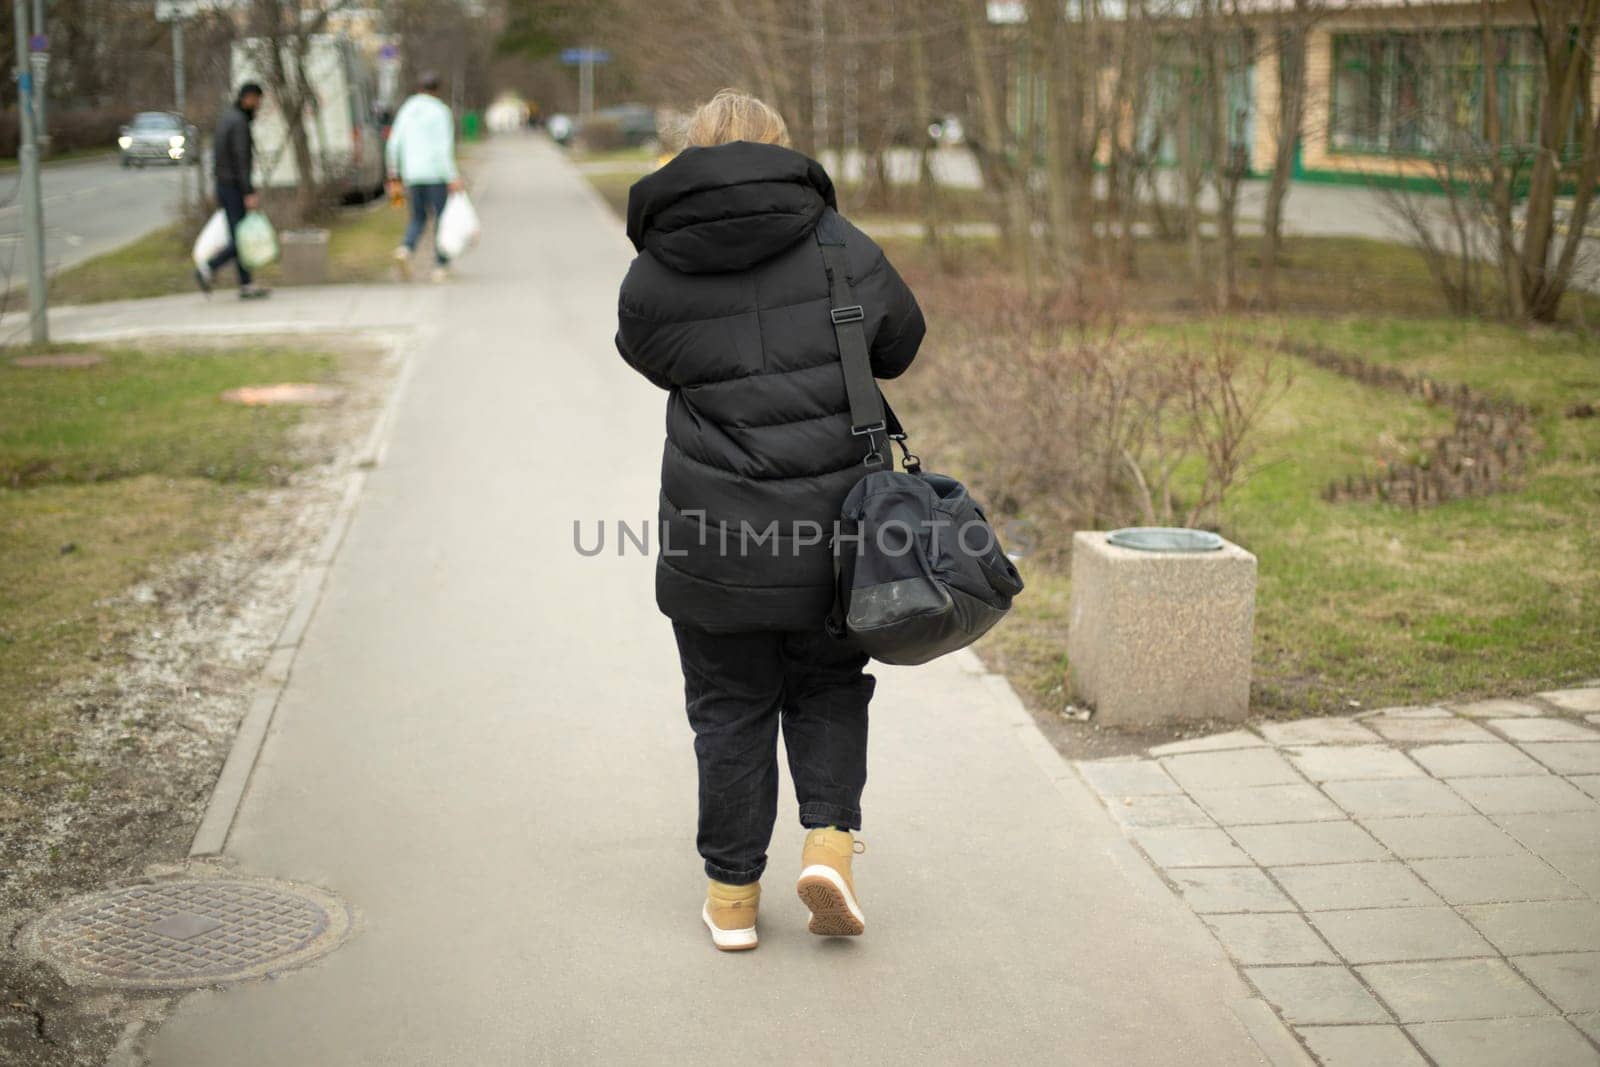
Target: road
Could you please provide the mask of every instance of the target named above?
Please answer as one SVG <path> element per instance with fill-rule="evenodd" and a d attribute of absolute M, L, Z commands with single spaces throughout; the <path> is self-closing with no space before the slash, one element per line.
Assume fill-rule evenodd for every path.
<path fill-rule="evenodd" d="M 576 554 L 573 521 L 645 524 L 655 514 L 663 395 L 625 368 L 612 347 L 617 285 L 631 257 L 617 221 L 557 151 L 541 140 L 497 139 L 483 148 L 475 187 L 485 235 L 449 286 L 416 291 L 432 299 L 381 461 L 372 468 L 299 647 L 223 854 L 239 871 L 320 884 L 359 909 L 360 932 L 325 961 L 301 971 L 188 996 L 140 1050 L 150 1065 L 716 1063 L 1254 1063 L 1286 1033 L 1203 927 L 1140 858 L 1071 767 L 1053 751 L 1005 685 L 962 657 L 915 669 L 879 668 L 864 854 L 855 867 L 870 927 L 864 939 L 814 939 L 792 888 L 802 834 L 789 803 L 774 843 L 758 951 L 730 956 L 713 950 L 698 916 L 705 884 L 694 848 L 695 769 L 672 636 L 653 604 L 650 557 Z M 167 320 L 183 297 L 63 314 L 61 332 Z M 284 291 L 246 315 L 293 316 L 332 291 Z"/>
<path fill-rule="evenodd" d="M 114 155 L 102 159 L 45 166 L 41 177 L 46 227 L 46 263 L 51 273 L 120 247 L 169 222 L 173 218 L 179 193 L 180 167 L 122 168 Z M 20 196 L 20 171 L 13 169 L 0 174 L 0 277 L 21 288 L 25 271 L 22 248 L 23 211 Z M 183 175 L 193 184 L 197 170 L 188 167 Z"/>

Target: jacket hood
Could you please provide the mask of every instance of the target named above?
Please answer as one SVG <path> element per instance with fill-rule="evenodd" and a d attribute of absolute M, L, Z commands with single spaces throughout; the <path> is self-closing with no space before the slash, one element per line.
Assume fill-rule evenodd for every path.
<path fill-rule="evenodd" d="M 800 153 L 780 146 L 742 141 L 712 147 L 688 148 L 659 170 L 635 183 L 630 190 L 626 231 L 636 250 L 647 250 L 667 266 L 684 273 L 712 273 L 744 270 L 783 251 L 813 231 L 825 207 L 837 206 L 832 182 L 820 164 Z"/>

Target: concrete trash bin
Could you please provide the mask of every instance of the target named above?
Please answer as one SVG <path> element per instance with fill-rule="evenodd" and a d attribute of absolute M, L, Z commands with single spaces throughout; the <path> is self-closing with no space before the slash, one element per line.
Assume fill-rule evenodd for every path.
<path fill-rule="evenodd" d="M 279 235 L 282 284 L 289 286 L 324 284 L 328 277 L 329 243 L 329 230 L 320 228 L 281 231 Z"/>
<path fill-rule="evenodd" d="M 1133 726 L 1189 720 L 1238 720 L 1247 716 L 1257 561 L 1253 554 L 1219 537 L 1210 551 L 1146 551 L 1115 544 L 1106 531 L 1076 532 L 1072 552 L 1068 648 L 1073 696 L 1095 709 L 1097 722 Z"/>

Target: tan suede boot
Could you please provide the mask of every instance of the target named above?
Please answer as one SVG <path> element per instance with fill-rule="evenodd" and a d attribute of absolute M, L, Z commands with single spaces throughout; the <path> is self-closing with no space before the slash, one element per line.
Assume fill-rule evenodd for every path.
<path fill-rule="evenodd" d="M 803 869 L 797 884 L 797 894 L 812 913 L 808 928 L 811 933 L 826 936 L 854 936 L 864 933 L 864 917 L 856 897 L 851 872 L 852 856 L 864 850 L 864 846 L 854 840 L 850 832 L 829 828 L 815 828 L 807 834 L 802 855 Z"/>
<path fill-rule="evenodd" d="M 721 951 L 738 951 L 757 948 L 758 939 L 756 925 L 760 893 L 760 883 L 737 886 L 710 880 L 708 886 L 707 898 L 703 910 L 702 918 L 711 933 L 715 946 Z"/>

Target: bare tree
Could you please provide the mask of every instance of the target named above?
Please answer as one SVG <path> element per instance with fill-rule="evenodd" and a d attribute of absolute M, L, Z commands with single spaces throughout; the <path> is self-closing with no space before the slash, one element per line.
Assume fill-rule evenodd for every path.
<path fill-rule="evenodd" d="M 1263 215 L 1263 242 L 1261 285 L 1262 303 L 1269 308 L 1278 307 L 1277 272 L 1283 241 L 1283 213 L 1303 126 L 1306 93 L 1307 38 L 1318 12 L 1317 0 L 1291 0 L 1288 8 L 1276 7 L 1268 24 L 1270 39 L 1265 46 L 1276 53 L 1277 110 L 1274 123 L 1275 142 L 1273 168 L 1266 194 Z"/>

